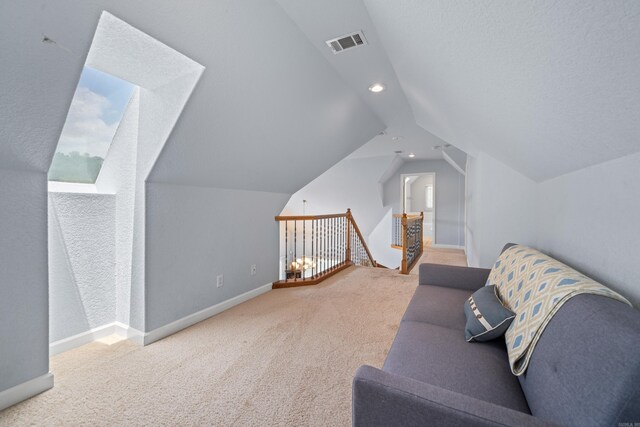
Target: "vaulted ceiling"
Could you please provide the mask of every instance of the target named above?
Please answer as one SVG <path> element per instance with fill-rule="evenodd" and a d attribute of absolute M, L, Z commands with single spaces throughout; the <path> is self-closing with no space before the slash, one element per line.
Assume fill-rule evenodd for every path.
<path fill-rule="evenodd" d="M 640 2 L 633 0 L 543 0 L 513 1 L 491 0 L 406 0 L 395 2 L 384 0 L 363 0 L 386 51 L 418 124 L 426 130 L 473 155 L 480 149 L 535 180 L 540 181 L 594 164 L 640 151 Z"/>
<path fill-rule="evenodd" d="M 414 0 L 234 1 L 228 0 L 175 2 L 103 0 L 89 2 L 37 0 L 26 2 L 12 0 L 0 2 L 0 47 L 2 51 L 0 135 L 0 167 L 46 170 L 58 138 L 100 14 L 104 9 L 207 67 L 150 176 L 150 181 L 293 193 L 351 152 L 354 157 L 389 155 L 396 150 L 415 151 L 419 158 L 440 157 L 431 147 L 449 143 L 473 155 L 482 150 L 535 180 L 542 180 L 640 150 L 640 2 L 633 0 L 528 0 L 516 1 Z M 370 44 L 335 56 L 324 43 L 328 39 L 362 29 Z M 387 84 L 387 90 L 379 95 L 366 90 L 376 80 Z M 44 34 L 57 44 L 42 42 Z M 385 128 L 388 135 L 375 136 Z M 394 142 L 391 136 L 405 137 Z"/>

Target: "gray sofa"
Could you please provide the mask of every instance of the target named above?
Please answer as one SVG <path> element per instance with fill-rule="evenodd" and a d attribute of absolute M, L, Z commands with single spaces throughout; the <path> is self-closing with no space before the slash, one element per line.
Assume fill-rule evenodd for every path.
<path fill-rule="evenodd" d="M 585 294 L 576 296 L 564 304 L 543 332 L 524 375 L 517 377 L 511 374 L 504 339 L 483 343 L 466 343 L 464 336 L 465 319 L 462 304 L 476 290 L 485 284 L 490 270 L 429 264 L 421 264 L 419 274 L 419 285 L 407 309 L 382 369 L 366 366 L 359 367 L 353 381 L 353 426 L 421 426 L 428 425 L 465 426 L 506 425 L 519 426 L 552 425 L 599 426 L 640 425 L 640 312 L 618 301 L 605 297 Z"/>

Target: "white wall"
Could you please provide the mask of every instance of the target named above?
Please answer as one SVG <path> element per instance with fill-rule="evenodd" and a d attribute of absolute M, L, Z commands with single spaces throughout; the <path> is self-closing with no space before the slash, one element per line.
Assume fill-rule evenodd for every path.
<path fill-rule="evenodd" d="M 281 215 L 301 215 L 303 211 L 303 200 L 307 200 L 305 212 L 307 215 L 318 214 L 343 213 L 349 207 L 374 258 L 386 266 L 395 268 L 400 262 L 395 249 L 391 249 L 391 224 L 390 207 L 383 204 L 384 193 L 381 189 L 386 179 L 398 169 L 398 156 L 379 156 L 360 158 L 345 158 L 291 196 Z M 386 243 L 382 240 L 389 233 Z"/>
<path fill-rule="evenodd" d="M 274 218 L 282 209 L 288 199 L 289 194 L 148 183 L 147 188 L 147 221 L 146 311 L 145 325 L 148 332 L 183 317 L 274 281 L 278 279 L 278 227 Z M 224 286 L 216 288 L 216 277 L 219 273 L 224 275 Z M 250 276 L 250 267 L 253 263 L 258 267 L 256 276 Z"/>
<path fill-rule="evenodd" d="M 537 214 L 539 218 L 538 245 L 540 249 L 619 292 L 631 300 L 636 306 L 640 305 L 640 177 L 640 154 L 634 154 L 622 158 L 586 168 L 539 184 L 537 199 L 538 203 Z"/>
<path fill-rule="evenodd" d="M 83 194 L 50 192 L 48 229 L 49 239 L 49 267 L 50 343 L 114 322 L 116 319 L 115 258 L 115 215 L 116 199 L 114 195 L 102 194 Z"/>
<path fill-rule="evenodd" d="M 419 177 L 410 184 L 411 190 L 411 203 L 407 205 L 407 212 L 420 212 L 426 210 L 426 194 L 425 187 L 433 184 L 433 175 L 424 175 Z"/>
<path fill-rule="evenodd" d="M 537 186 L 535 182 L 488 155 L 481 152 L 477 157 L 468 157 L 466 176 L 467 180 L 466 201 L 467 210 L 466 233 L 466 251 L 469 265 L 475 267 L 491 267 L 505 244 L 511 242 L 535 246 L 537 237 Z"/>
<path fill-rule="evenodd" d="M 432 172 L 436 174 L 435 180 L 436 184 L 435 200 L 436 214 L 436 235 L 435 244 L 460 246 L 464 246 L 464 192 L 465 184 L 463 176 L 444 160 L 428 160 L 424 161 L 411 161 L 406 163 L 391 177 L 384 183 L 384 206 L 392 206 L 394 213 L 402 213 L 401 174 L 410 174 Z"/>
<path fill-rule="evenodd" d="M 390 268 L 395 268 L 401 265 L 402 251 L 394 248 L 389 248 L 392 241 L 392 226 L 393 220 L 392 215 L 392 209 L 388 208 L 386 213 L 379 223 L 369 235 L 367 241 L 368 246 L 372 255 L 378 263 Z"/>
<path fill-rule="evenodd" d="M 303 211 L 303 200 L 307 200 L 305 211 L 306 215 L 344 213 L 349 207 L 363 235 L 368 236 L 386 212 L 382 202 L 378 188 L 379 180 L 387 169 L 393 162 L 394 156 L 374 157 L 350 159 L 343 159 L 324 173 L 292 195 L 282 212 L 282 215 L 301 215 Z"/>
<path fill-rule="evenodd" d="M 0 277 L 0 392 L 27 381 L 46 374 L 49 366 L 48 355 L 47 226 L 47 180 L 45 172 L 10 170 L 0 168 Z"/>

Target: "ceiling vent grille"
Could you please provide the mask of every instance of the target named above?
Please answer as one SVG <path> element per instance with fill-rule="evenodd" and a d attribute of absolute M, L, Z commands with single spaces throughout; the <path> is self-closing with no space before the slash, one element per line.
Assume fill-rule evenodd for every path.
<path fill-rule="evenodd" d="M 346 35 L 345 35 L 326 41 L 326 43 L 331 49 L 334 54 L 337 54 L 349 49 L 357 47 L 366 45 L 367 42 L 362 31 L 361 31 Z"/>

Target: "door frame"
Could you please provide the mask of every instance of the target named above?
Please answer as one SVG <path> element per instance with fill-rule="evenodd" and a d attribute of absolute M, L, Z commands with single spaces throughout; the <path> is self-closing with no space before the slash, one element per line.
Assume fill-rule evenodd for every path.
<path fill-rule="evenodd" d="M 432 245 L 436 245 L 437 227 L 437 172 L 421 172 L 419 173 L 405 173 L 400 175 L 400 183 L 401 189 L 400 193 L 401 197 L 400 206 L 400 213 L 411 213 L 406 211 L 406 197 L 405 178 L 415 176 L 425 176 L 429 175 L 433 177 L 433 240 Z M 423 231 L 424 229 L 424 220 L 423 222 Z M 424 237 L 424 231 L 423 233 L 423 239 Z"/>

